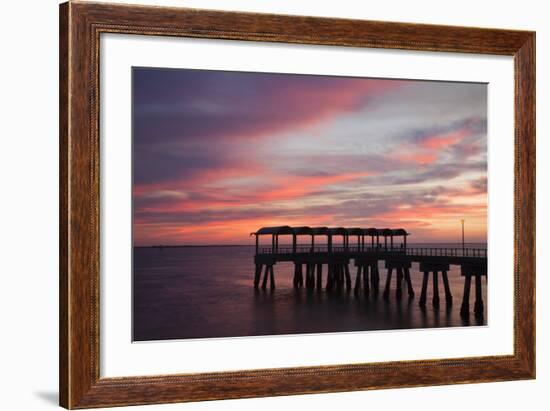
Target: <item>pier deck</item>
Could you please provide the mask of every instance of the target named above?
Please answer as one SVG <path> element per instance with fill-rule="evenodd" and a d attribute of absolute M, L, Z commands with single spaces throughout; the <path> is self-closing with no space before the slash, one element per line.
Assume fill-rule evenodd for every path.
<path fill-rule="evenodd" d="M 327 263 L 332 260 L 349 259 L 359 259 L 396 260 L 414 262 L 440 262 L 454 265 L 471 264 L 487 264 L 487 250 L 478 248 L 419 247 L 403 248 L 399 247 L 389 248 L 351 246 L 345 247 L 333 247 L 329 251 L 328 246 L 320 246 L 312 247 L 306 246 L 288 247 L 284 246 L 276 249 L 265 247 L 259 248 L 255 256 L 255 263 L 260 264 L 293 261 L 315 260 Z"/>

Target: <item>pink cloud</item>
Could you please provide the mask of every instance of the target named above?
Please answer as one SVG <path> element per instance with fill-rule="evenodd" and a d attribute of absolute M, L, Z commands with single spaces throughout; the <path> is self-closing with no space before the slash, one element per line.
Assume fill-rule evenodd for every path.
<path fill-rule="evenodd" d="M 467 127 L 462 129 L 458 130 L 447 133 L 433 135 L 426 138 L 421 141 L 420 146 L 427 149 L 432 150 L 439 150 L 455 144 L 461 141 L 466 137 L 470 135 L 470 131 Z"/>
<path fill-rule="evenodd" d="M 303 198 L 310 194 L 328 187 L 356 180 L 372 175 L 372 173 L 360 172 L 321 176 L 265 176 L 266 183 L 259 186 L 248 187 L 244 192 L 231 193 L 231 191 L 221 188 L 204 187 L 206 181 L 212 186 L 228 177 L 222 173 L 209 173 L 209 177 L 202 175 L 193 180 L 188 180 L 166 184 L 156 184 L 154 190 L 161 192 L 172 192 L 184 188 L 186 192 L 193 193 L 195 198 L 188 198 L 177 199 L 172 196 L 165 202 L 160 202 L 149 207 L 141 207 L 139 211 L 144 211 L 157 213 L 208 210 L 224 208 L 231 209 L 279 201 Z M 146 187 L 139 187 L 134 192 L 134 197 L 139 198 L 150 194 L 152 189 L 150 185 Z M 244 177 L 252 175 L 244 168 L 241 173 L 233 173 L 231 177 Z"/>
<path fill-rule="evenodd" d="M 397 149 L 394 158 L 400 162 L 421 165 L 428 165 L 436 163 L 441 152 L 445 151 L 450 147 L 454 146 L 463 142 L 463 140 L 472 135 L 472 131 L 471 126 L 467 125 L 455 130 L 443 133 L 439 133 L 423 137 L 422 140 L 415 144 L 410 143 L 406 143 Z M 468 156 L 476 153 L 479 148 L 475 143 L 463 145 L 462 150 Z"/>
<path fill-rule="evenodd" d="M 404 152 L 398 153 L 395 157 L 398 161 L 406 163 L 412 163 L 420 165 L 428 165 L 436 162 L 438 157 L 437 158 L 437 153 L 431 152 L 418 152 L 414 153 L 410 152 Z"/>

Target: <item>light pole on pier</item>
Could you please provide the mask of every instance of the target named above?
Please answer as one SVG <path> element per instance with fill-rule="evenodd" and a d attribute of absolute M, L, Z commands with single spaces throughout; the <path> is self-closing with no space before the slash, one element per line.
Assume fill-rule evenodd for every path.
<path fill-rule="evenodd" d="M 464 224 L 465 220 L 463 219 L 461 219 L 462 233 L 462 251 L 463 251 L 462 255 L 464 256 L 465 249 L 464 234 Z"/>

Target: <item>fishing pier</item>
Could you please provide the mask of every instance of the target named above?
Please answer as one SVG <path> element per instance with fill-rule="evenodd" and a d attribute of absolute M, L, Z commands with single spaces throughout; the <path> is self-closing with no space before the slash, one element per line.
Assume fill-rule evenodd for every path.
<path fill-rule="evenodd" d="M 448 274 L 451 265 L 460 266 L 461 275 L 464 279 L 464 293 L 460 312 L 464 318 L 470 315 L 470 293 L 472 278 L 475 283 L 475 295 L 474 312 L 476 316 L 483 316 L 482 277 L 487 275 L 487 249 L 457 247 L 453 248 L 437 247 L 407 247 L 407 238 L 410 234 L 404 229 L 351 228 L 303 227 L 277 226 L 279 227 L 264 227 L 251 234 L 255 237 L 256 246 L 254 260 L 255 264 L 254 287 L 266 289 L 268 282 L 271 289 L 275 289 L 275 277 L 274 266 L 279 262 L 290 262 L 294 264 L 294 272 L 293 283 L 295 288 L 304 287 L 311 290 L 323 288 L 323 273 L 326 273 L 324 284 L 327 291 L 353 289 L 356 294 L 363 292 L 378 295 L 380 283 L 380 274 L 379 263 L 383 262 L 386 273 L 383 295 L 383 299 L 389 299 L 392 280 L 395 271 L 395 297 L 400 299 L 405 291 L 411 299 L 416 295 L 411 280 L 412 263 L 419 263 L 419 271 L 423 274 L 419 302 L 420 307 L 425 307 L 429 282 L 431 276 L 433 290 L 432 305 L 435 309 L 440 307 L 439 286 L 439 278 L 442 280 L 446 306 L 452 305 L 452 294 L 449 285 Z M 291 245 L 279 245 L 280 237 L 292 238 Z M 261 237 L 270 237 L 272 243 L 267 246 L 261 244 Z M 351 260 L 356 272 L 354 282 L 350 270 Z M 299 243 L 299 238 L 307 238 L 307 244 Z"/>

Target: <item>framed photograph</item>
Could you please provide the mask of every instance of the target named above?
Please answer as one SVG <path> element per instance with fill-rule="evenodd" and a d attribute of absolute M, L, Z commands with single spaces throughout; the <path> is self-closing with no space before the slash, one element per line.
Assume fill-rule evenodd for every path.
<path fill-rule="evenodd" d="M 60 405 L 70 409 L 527 379 L 535 378 L 535 32 L 214 11 L 193 9 L 69 2 L 60 7 Z"/>

